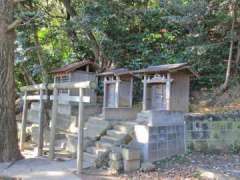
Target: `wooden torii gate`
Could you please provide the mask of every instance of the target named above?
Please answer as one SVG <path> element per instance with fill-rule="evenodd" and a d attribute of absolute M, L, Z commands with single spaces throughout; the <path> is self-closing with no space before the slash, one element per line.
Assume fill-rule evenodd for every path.
<path fill-rule="evenodd" d="M 84 103 L 90 103 L 90 97 L 83 96 L 83 89 L 90 88 L 96 88 L 95 82 L 89 81 L 85 81 L 83 82 L 56 83 L 47 85 L 45 84 L 41 84 L 29 86 L 25 86 L 21 88 L 21 91 L 24 92 L 23 100 L 24 102 L 23 106 L 22 121 L 21 127 L 20 144 L 20 149 L 23 150 L 24 148 L 24 143 L 26 135 L 26 129 L 28 106 L 29 101 L 34 100 L 39 100 L 40 104 L 39 109 L 39 135 L 37 153 L 38 151 L 38 156 L 41 156 L 43 151 L 43 133 L 44 129 L 43 124 L 44 126 L 43 110 L 44 102 L 47 98 L 43 91 L 49 90 L 53 90 L 53 94 L 50 98 L 53 102 L 52 109 L 52 113 L 50 133 L 50 138 L 49 153 L 48 158 L 53 161 L 55 154 L 55 150 L 54 145 L 55 141 L 56 125 L 57 116 L 58 102 L 61 101 L 67 101 L 78 102 L 79 106 L 78 115 L 78 133 L 77 156 L 77 170 L 79 175 L 83 169 L 83 139 L 84 133 L 83 135 L 84 120 L 83 113 L 84 107 Z M 58 89 L 79 89 L 79 96 L 58 96 Z M 40 95 L 28 95 L 28 92 L 32 91 L 38 91 Z"/>

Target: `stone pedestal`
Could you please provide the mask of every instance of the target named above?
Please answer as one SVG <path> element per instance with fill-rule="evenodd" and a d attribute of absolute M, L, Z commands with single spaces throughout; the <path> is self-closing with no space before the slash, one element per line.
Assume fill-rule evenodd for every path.
<path fill-rule="evenodd" d="M 161 111 L 150 111 L 147 113 L 138 115 L 138 122 L 140 122 L 143 124 L 135 125 L 136 142 L 137 141 L 139 148 L 140 146 L 141 151 L 144 161 L 155 161 L 170 157 L 174 155 L 181 154 L 185 152 L 184 126 L 184 114 L 179 112 Z"/>

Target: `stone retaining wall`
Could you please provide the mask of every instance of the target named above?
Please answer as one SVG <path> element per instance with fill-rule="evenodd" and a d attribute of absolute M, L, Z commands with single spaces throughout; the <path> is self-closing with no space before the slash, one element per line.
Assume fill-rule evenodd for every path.
<path fill-rule="evenodd" d="M 240 152 L 240 110 L 238 111 L 234 111 L 222 113 L 212 114 L 187 114 L 185 117 L 185 121 L 186 143 L 189 150 L 197 151 L 210 152 L 222 151 L 227 152 L 231 151 L 232 152 Z"/>

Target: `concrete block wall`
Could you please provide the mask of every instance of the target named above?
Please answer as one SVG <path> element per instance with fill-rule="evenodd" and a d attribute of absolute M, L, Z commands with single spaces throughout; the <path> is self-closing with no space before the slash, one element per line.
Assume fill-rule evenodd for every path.
<path fill-rule="evenodd" d="M 214 114 L 189 114 L 185 116 L 186 138 L 186 142 L 188 150 L 197 151 L 209 152 L 222 151 L 227 152 L 231 151 L 236 152 L 240 151 L 240 111 L 233 111 L 229 112 Z"/>

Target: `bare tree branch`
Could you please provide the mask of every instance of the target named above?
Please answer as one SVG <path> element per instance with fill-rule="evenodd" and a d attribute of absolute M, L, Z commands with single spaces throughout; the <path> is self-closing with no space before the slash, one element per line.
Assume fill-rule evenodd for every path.
<path fill-rule="evenodd" d="M 10 24 L 7 28 L 7 32 L 10 31 L 14 30 L 15 28 L 21 24 L 22 20 L 18 19 L 15 20 L 15 21 Z"/>
<path fill-rule="evenodd" d="M 231 71 L 231 66 L 233 54 L 234 40 L 234 30 L 237 16 L 236 1 L 234 0 L 232 0 L 231 9 L 233 18 L 232 22 L 231 31 L 231 39 L 229 51 L 229 55 L 227 67 L 225 81 L 223 85 L 222 85 L 220 89 L 221 91 L 225 91 L 228 87 Z"/>

